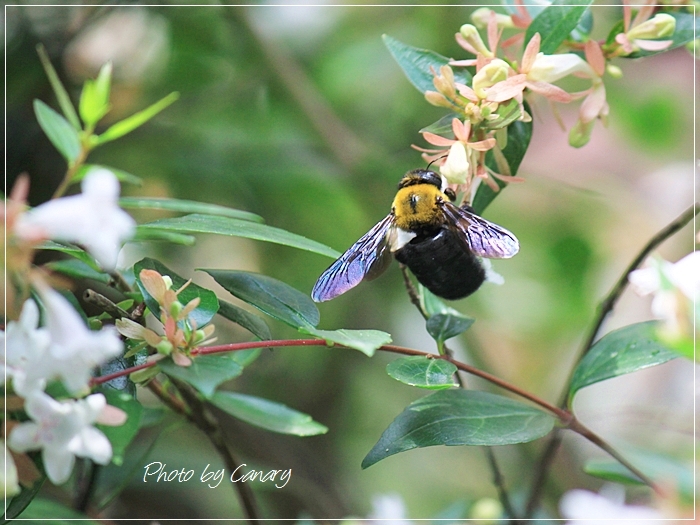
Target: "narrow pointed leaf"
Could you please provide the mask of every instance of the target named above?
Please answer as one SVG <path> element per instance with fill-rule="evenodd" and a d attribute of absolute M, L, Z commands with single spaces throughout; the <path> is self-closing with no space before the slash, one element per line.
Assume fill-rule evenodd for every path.
<path fill-rule="evenodd" d="M 353 330 L 343 329 L 332 331 L 314 329 L 308 327 L 299 329 L 300 332 L 316 336 L 323 339 L 329 344 L 336 343 L 360 351 L 371 358 L 378 348 L 392 341 L 391 335 L 385 332 L 374 330 Z"/>
<path fill-rule="evenodd" d="M 55 70 L 43 45 L 39 43 L 37 50 L 40 60 L 49 80 L 62 112 L 68 121 L 77 132 L 81 130 L 80 122 L 74 107 L 66 90 L 59 78 Z"/>
<path fill-rule="evenodd" d="M 411 83 L 422 93 L 436 90 L 433 83 L 434 73 L 438 74 L 441 66 L 448 65 L 451 59 L 429 50 L 417 48 L 403 43 L 387 35 L 383 35 L 383 41 L 396 61 L 402 69 Z M 455 68 L 454 73 L 455 81 L 460 83 L 467 84 L 471 83 L 471 75 L 465 68 Z"/>
<path fill-rule="evenodd" d="M 214 292 L 192 283 L 190 283 L 178 296 L 178 301 L 184 305 L 197 297 L 200 299 L 199 305 L 189 314 L 188 318 L 196 323 L 197 327 L 200 328 L 209 323 L 219 308 L 219 302 Z M 156 300 L 146 291 L 141 282 L 139 275 L 142 269 L 148 269 L 155 270 L 162 275 L 168 275 L 172 281 L 172 290 L 179 290 L 187 281 L 158 261 L 150 258 L 145 258 L 134 264 L 134 274 L 136 278 L 136 282 L 143 296 L 147 306 L 157 318 L 160 314 L 160 308 Z"/>
<path fill-rule="evenodd" d="M 51 142 L 66 160 L 71 164 L 77 159 L 80 151 L 80 141 L 77 132 L 66 119 L 40 100 L 34 99 L 34 112 L 41 127 Z"/>
<path fill-rule="evenodd" d="M 153 241 L 160 242 L 165 242 L 187 246 L 191 246 L 195 244 L 196 240 L 194 236 L 184 234 L 172 231 L 138 225 L 134 236 L 126 242 L 149 242 Z"/>
<path fill-rule="evenodd" d="M 87 252 L 75 246 L 56 242 L 54 241 L 45 241 L 37 246 L 37 249 L 44 250 L 52 250 L 67 254 L 81 261 L 96 271 L 101 271 L 101 267 L 96 262 Z"/>
<path fill-rule="evenodd" d="M 333 258 L 338 258 L 340 253 L 322 244 L 293 233 L 267 225 L 234 218 L 199 214 L 191 214 L 184 217 L 161 219 L 140 226 L 145 229 L 149 227 L 186 233 L 208 233 L 241 237 L 270 242 L 288 246 L 323 255 Z"/>
<path fill-rule="evenodd" d="M 174 102 L 179 98 L 179 93 L 174 92 L 145 109 L 113 125 L 102 134 L 97 137 L 97 146 L 121 137 L 139 127 L 151 119 Z"/>
<path fill-rule="evenodd" d="M 217 313 L 227 319 L 231 320 L 247 330 L 257 337 L 262 340 L 268 340 L 272 337 L 268 326 L 260 317 L 234 305 L 226 301 L 219 299 L 220 307 Z"/>
<path fill-rule="evenodd" d="M 212 396 L 221 383 L 239 376 L 243 370 L 243 366 L 234 359 L 235 352 L 224 354 L 200 355 L 192 358 L 192 364 L 187 367 L 179 366 L 169 359 L 159 361 L 158 365 L 163 372 L 172 377 L 187 382 L 208 398 Z"/>
<path fill-rule="evenodd" d="M 472 390 L 453 389 L 439 391 L 424 397 L 410 404 L 390 425 L 362 462 L 362 468 L 366 468 L 394 454 L 416 448 L 440 445 L 482 445 L 489 446 L 522 443 L 535 440 L 550 432 L 554 424 L 553 416 L 524 404 L 498 395 Z"/>
<path fill-rule="evenodd" d="M 315 327 L 320 320 L 320 314 L 315 304 L 309 296 L 278 280 L 264 275 L 243 271 L 202 269 L 233 295 L 259 309 L 265 313 L 295 328 L 307 327 Z"/>
<path fill-rule="evenodd" d="M 84 262 L 76 259 L 69 259 L 65 260 L 53 261 L 43 265 L 51 270 L 76 279 L 90 279 L 107 284 L 111 281 L 110 275 L 101 271 L 96 270 Z"/>
<path fill-rule="evenodd" d="M 260 223 L 264 222 L 263 218 L 256 214 L 223 206 L 188 200 L 165 198 L 133 197 L 122 197 L 119 201 L 120 206 L 124 208 L 141 209 L 151 209 L 164 210 L 188 213 L 197 213 L 215 216 L 222 216 Z"/>
<path fill-rule="evenodd" d="M 657 334 L 658 322 L 650 321 L 627 326 L 609 333 L 595 343 L 576 368 L 569 388 L 569 399 L 572 400 L 576 392 L 582 388 L 601 381 L 661 364 L 679 356 L 666 346 L 659 338 Z"/>
<path fill-rule="evenodd" d="M 555 0 L 534 19 L 527 29 L 525 36 L 525 46 L 536 33 L 540 33 L 541 39 L 540 52 L 548 55 L 553 54 L 578 26 L 593 0 Z"/>
<path fill-rule="evenodd" d="M 387 374 L 391 377 L 399 381 L 408 385 L 426 389 L 437 390 L 447 389 L 458 386 L 454 379 L 454 375 L 457 371 L 457 367 L 453 364 L 443 359 L 436 359 L 420 356 L 410 356 L 397 359 L 388 364 L 386 368 Z"/>
<path fill-rule="evenodd" d="M 282 404 L 253 396 L 231 392 L 220 392 L 215 393 L 211 399 L 211 403 L 231 415 L 250 424 L 278 433 L 302 436 L 309 436 L 327 433 L 328 428 L 312 419 L 309 415 L 294 410 Z"/>

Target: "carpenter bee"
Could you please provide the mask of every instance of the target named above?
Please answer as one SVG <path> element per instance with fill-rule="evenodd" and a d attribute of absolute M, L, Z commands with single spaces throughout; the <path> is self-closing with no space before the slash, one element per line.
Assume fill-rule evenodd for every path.
<path fill-rule="evenodd" d="M 383 272 L 391 260 L 391 254 L 410 269 L 421 284 L 436 295 L 451 300 L 463 298 L 475 292 L 486 279 L 486 272 L 479 258 L 510 258 L 519 251 L 519 243 L 515 236 L 505 229 L 482 218 L 468 204 L 459 207 L 454 204 L 455 194 L 438 173 L 429 170 L 417 169 L 406 173 L 399 183 L 390 214 L 383 219 L 353 245 L 320 276 L 312 291 L 313 301 L 320 302 L 330 300 L 344 293 L 366 279 L 371 279 Z"/>

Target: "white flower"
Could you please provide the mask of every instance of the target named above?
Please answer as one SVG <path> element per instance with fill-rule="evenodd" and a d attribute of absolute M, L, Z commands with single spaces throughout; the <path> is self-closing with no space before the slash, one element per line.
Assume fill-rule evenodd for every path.
<path fill-rule="evenodd" d="M 39 286 L 39 294 L 46 308 L 46 324 L 51 341 L 47 358 L 36 365 L 36 373 L 47 378 L 59 377 L 70 393 L 77 393 L 87 388 L 93 369 L 122 353 L 123 344 L 114 326 L 108 326 L 99 331 L 90 330 L 70 303 L 56 291 L 46 286 Z"/>
<path fill-rule="evenodd" d="M 368 517 L 371 523 L 376 522 L 377 523 L 388 522 L 394 525 L 407 525 L 411 522 L 406 518 L 406 507 L 402 497 L 398 494 L 387 494 L 375 495 L 372 499 L 372 511 Z"/>
<path fill-rule="evenodd" d="M 105 397 L 101 394 L 93 394 L 84 399 L 60 402 L 41 392 L 36 392 L 26 400 L 25 408 L 32 421 L 23 423 L 15 427 L 9 437 L 8 445 L 17 452 L 41 450 L 44 467 L 49 478 L 54 484 L 61 484 L 69 478 L 76 456 L 89 458 L 99 464 L 107 464 L 112 456 L 111 444 L 104 434 L 92 426 L 106 405 Z"/>
<path fill-rule="evenodd" d="M 674 264 L 659 258 L 651 259 L 648 267 L 630 272 L 629 281 L 636 292 L 641 296 L 654 294 L 651 309 L 654 316 L 665 321 L 667 329 L 671 334 L 680 334 L 684 321 L 692 307 L 692 303 L 700 293 L 700 252 L 693 252 Z"/>
<path fill-rule="evenodd" d="M 658 520 L 664 518 L 657 510 L 642 506 L 625 506 L 624 501 L 624 491 L 614 500 L 603 495 L 584 490 L 573 490 L 566 493 L 560 501 L 560 512 L 564 518 L 576 520 L 568 523 L 572 525 L 618 525 L 622 523 L 639 523 L 631 520 Z"/>
<path fill-rule="evenodd" d="M 86 248 L 105 269 L 112 270 L 116 267 L 117 257 L 122 243 L 133 235 L 135 228 L 135 222 L 129 215 L 118 207 L 119 184 L 114 174 L 104 168 L 89 173 L 82 183 L 82 194 L 52 200 L 38 206 L 19 217 L 15 229 L 15 234 L 22 238 L 33 240 L 44 238 L 78 243 Z"/>
<path fill-rule="evenodd" d="M 2 460 L 0 464 L 0 493 L 4 494 L 8 499 L 18 494 L 21 490 L 18 483 L 18 475 L 15 463 L 9 451 L 8 451 L 4 440 L 1 440 L 3 444 L 1 454 L 2 452 Z"/>
<path fill-rule="evenodd" d="M 461 184 L 466 183 L 470 165 L 467 154 L 467 150 L 462 142 L 456 141 L 451 146 L 446 161 L 440 168 L 440 172 L 450 184 Z"/>
<path fill-rule="evenodd" d="M 13 380 L 13 387 L 18 394 L 25 396 L 35 390 L 42 390 L 45 386 L 44 378 L 34 373 L 36 364 L 45 360 L 50 341 L 49 331 L 45 328 L 38 328 L 39 320 L 39 310 L 34 300 L 28 299 L 24 304 L 18 321 L 12 321 L 8 324 L 6 333 L 2 332 L 0 336 L 0 344 L 2 344 L 2 365 L 4 369 L 1 381 L 5 381 L 5 375 Z"/>
<path fill-rule="evenodd" d="M 551 83 L 571 74 L 576 74 L 588 78 L 596 78 L 597 76 L 591 67 L 587 62 L 577 55 L 572 53 L 549 55 L 540 52 L 537 55 L 527 75 L 527 79 L 534 82 L 542 82 Z"/>

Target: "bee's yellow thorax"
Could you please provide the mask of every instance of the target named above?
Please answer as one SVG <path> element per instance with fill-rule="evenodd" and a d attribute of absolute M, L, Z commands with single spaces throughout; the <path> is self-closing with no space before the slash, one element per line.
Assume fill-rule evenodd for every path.
<path fill-rule="evenodd" d="M 414 230 L 421 227 L 438 226 L 441 222 L 441 217 L 438 205 L 438 197 L 447 200 L 447 198 L 441 190 L 432 184 L 415 184 L 399 189 L 394 199 L 392 208 L 395 218 L 395 225 L 404 230 Z"/>

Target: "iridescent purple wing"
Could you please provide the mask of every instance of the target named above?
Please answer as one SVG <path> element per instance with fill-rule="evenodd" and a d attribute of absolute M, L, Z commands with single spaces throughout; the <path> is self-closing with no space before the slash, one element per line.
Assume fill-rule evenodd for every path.
<path fill-rule="evenodd" d="M 519 243 L 516 237 L 509 231 L 497 225 L 486 220 L 472 212 L 454 205 L 448 202 L 442 202 L 442 208 L 447 220 L 448 225 L 459 233 L 460 238 L 464 239 L 470 251 L 479 257 L 492 258 L 510 258 L 519 252 Z"/>
<path fill-rule="evenodd" d="M 388 215 L 354 244 L 321 275 L 314 286 L 311 296 L 316 303 L 330 300 L 346 292 L 358 284 L 366 277 L 371 278 L 375 277 L 386 267 L 387 257 L 391 255 L 387 247 L 387 238 L 393 222 L 393 215 Z"/>

